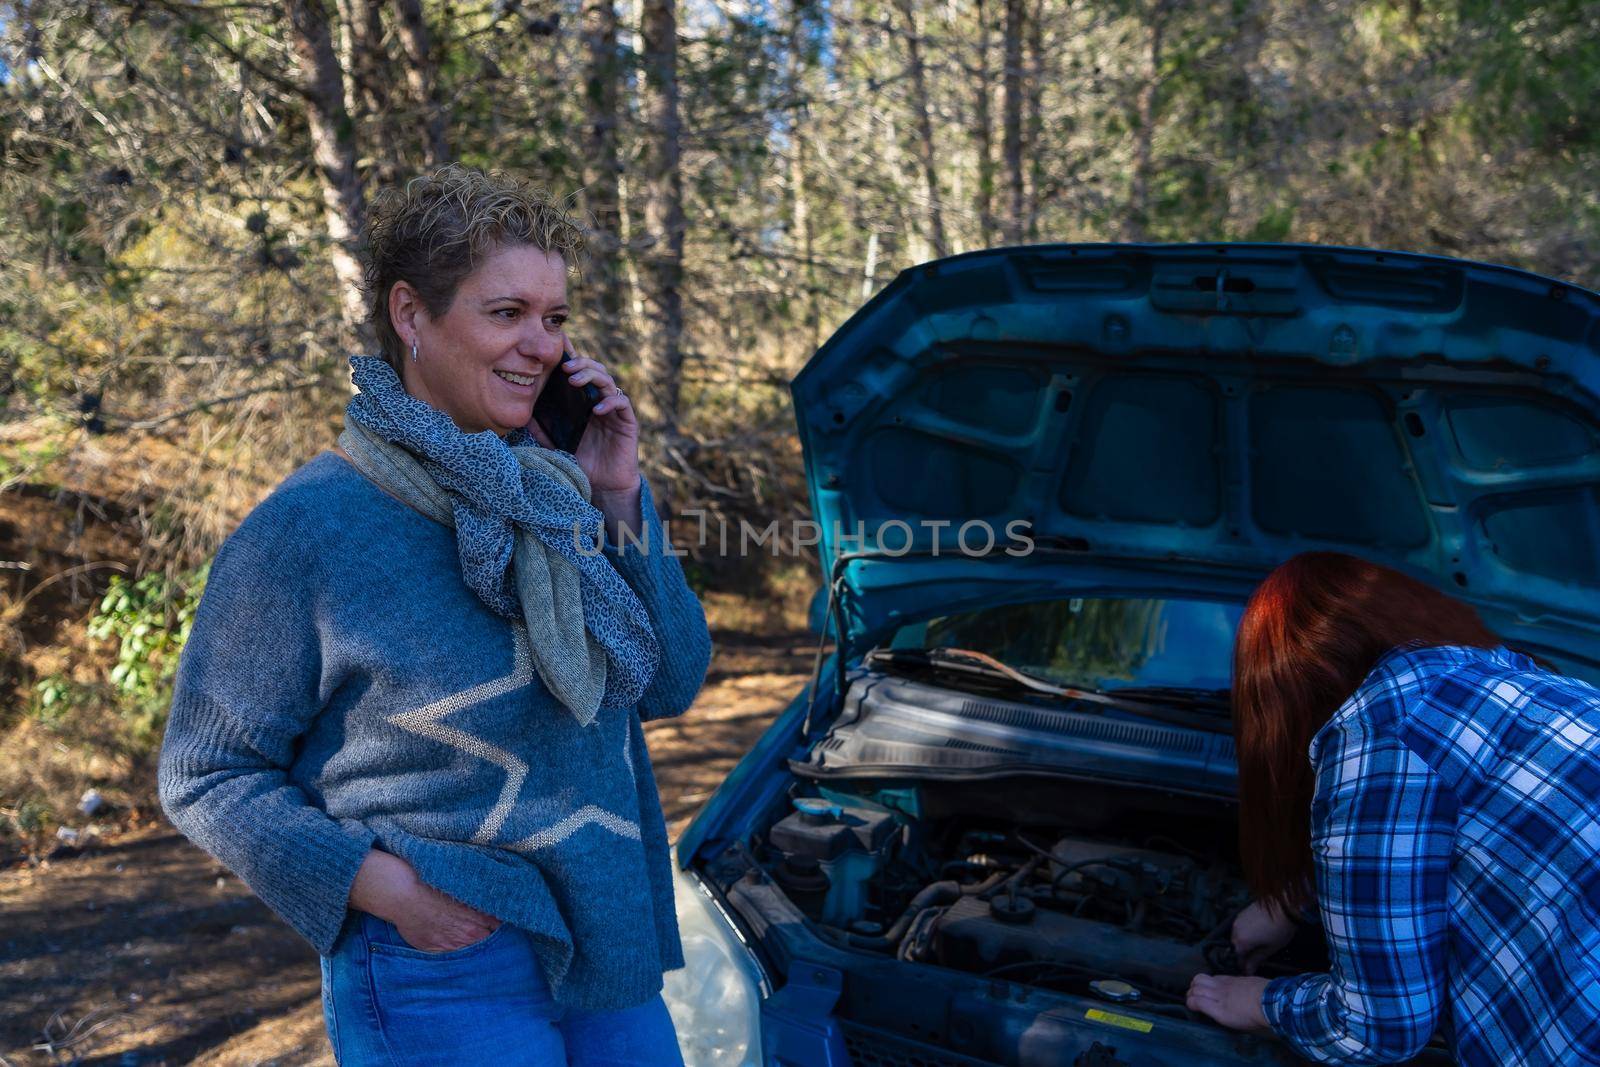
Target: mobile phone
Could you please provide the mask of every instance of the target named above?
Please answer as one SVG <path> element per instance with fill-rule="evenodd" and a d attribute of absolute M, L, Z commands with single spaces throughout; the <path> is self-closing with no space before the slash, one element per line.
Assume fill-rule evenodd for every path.
<path fill-rule="evenodd" d="M 541 390 L 533 408 L 533 417 L 557 449 L 571 453 L 575 451 L 588 423 L 593 408 L 602 398 L 598 387 L 591 381 L 580 388 L 572 385 L 566 371 L 556 368 Z M 568 363 L 572 357 L 570 352 L 563 352 L 561 364 Z"/>

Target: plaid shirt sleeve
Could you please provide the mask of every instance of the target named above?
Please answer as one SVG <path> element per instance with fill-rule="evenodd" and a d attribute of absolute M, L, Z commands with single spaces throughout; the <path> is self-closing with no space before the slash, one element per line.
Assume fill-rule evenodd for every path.
<path fill-rule="evenodd" d="M 1356 694 L 1312 744 L 1317 781 L 1312 808 L 1312 846 L 1317 872 L 1319 905 L 1331 961 L 1330 972 L 1276 979 L 1264 991 L 1262 1007 L 1271 1028 L 1308 1060 L 1335 1063 L 1384 1063 L 1410 1058 L 1430 1039 L 1446 1006 L 1447 895 L 1456 801 L 1435 772 L 1396 736 L 1391 724 L 1406 693 L 1391 677 L 1389 684 Z"/>

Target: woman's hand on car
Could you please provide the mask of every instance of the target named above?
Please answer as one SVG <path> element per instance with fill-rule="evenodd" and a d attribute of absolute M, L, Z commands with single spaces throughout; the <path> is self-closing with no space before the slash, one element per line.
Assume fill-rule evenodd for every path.
<path fill-rule="evenodd" d="M 1262 1031 L 1270 1029 L 1262 1007 L 1262 998 L 1268 983 L 1266 978 L 1202 975 L 1195 975 L 1187 994 L 1186 1005 L 1189 1010 L 1205 1014 L 1223 1026 L 1240 1031 Z"/>
<path fill-rule="evenodd" d="M 1203 1013 L 1222 1025 L 1241 1031 L 1265 1030 L 1268 1026 L 1261 1003 L 1268 980 L 1257 977 L 1241 977 L 1201 974 L 1194 978 L 1188 991 L 1186 1005 L 1190 1010 Z M 1260 963 L 1287 945 L 1294 935 L 1295 923 L 1287 914 L 1268 903 L 1257 901 L 1247 906 L 1235 919 L 1232 926 L 1231 944 L 1246 976 L 1254 974 Z"/>
<path fill-rule="evenodd" d="M 498 927 L 500 920 L 461 903 L 422 882 L 410 864 L 400 857 L 374 847 L 368 854 L 357 874 L 350 893 L 350 902 L 353 907 L 390 921 L 408 944 L 423 951 L 442 952 L 464 947 L 486 937 Z"/>
<path fill-rule="evenodd" d="M 1244 975 L 1254 975 L 1261 963 L 1287 945 L 1294 935 L 1295 923 L 1287 914 L 1267 903 L 1256 901 L 1246 907 L 1235 919 L 1232 926 L 1231 943 Z"/>

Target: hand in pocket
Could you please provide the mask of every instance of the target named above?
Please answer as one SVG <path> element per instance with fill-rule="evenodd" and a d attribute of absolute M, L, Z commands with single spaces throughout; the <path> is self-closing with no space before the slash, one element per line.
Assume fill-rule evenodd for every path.
<path fill-rule="evenodd" d="M 447 952 L 465 947 L 486 938 L 499 927 L 501 920 L 463 904 L 419 881 L 413 890 L 389 918 L 404 941 L 414 948 L 430 952 Z"/>

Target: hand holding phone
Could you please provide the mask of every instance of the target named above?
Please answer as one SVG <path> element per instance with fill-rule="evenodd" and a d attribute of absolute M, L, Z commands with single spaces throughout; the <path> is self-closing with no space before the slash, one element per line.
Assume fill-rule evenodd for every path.
<path fill-rule="evenodd" d="M 536 402 L 527 429 L 541 445 L 571 452 L 589 480 L 593 503 L 612 521 L 636 530 L 640 521 L 639 422 L 630 400 L 619 388 L 604 365 L 575 351 L 569 338 L 564 338 L 565 349 L 560 365 L 551 368 L 557 380 L 546 382 Z"/>
<path fill-rule="evenodd" d="M 600 391 L 593 382 L 586 383 L 580 388 L 572 385 L 565 370 L 558 366 L 545 383 L 533 407 L 532 416 L 556 448 L 571 453 L 575 453 L 588 423 L 593 407 L 602 399 Z M 565 365 L 573 359 L 573 351 L 569 339 L 560 361 Z"/>

